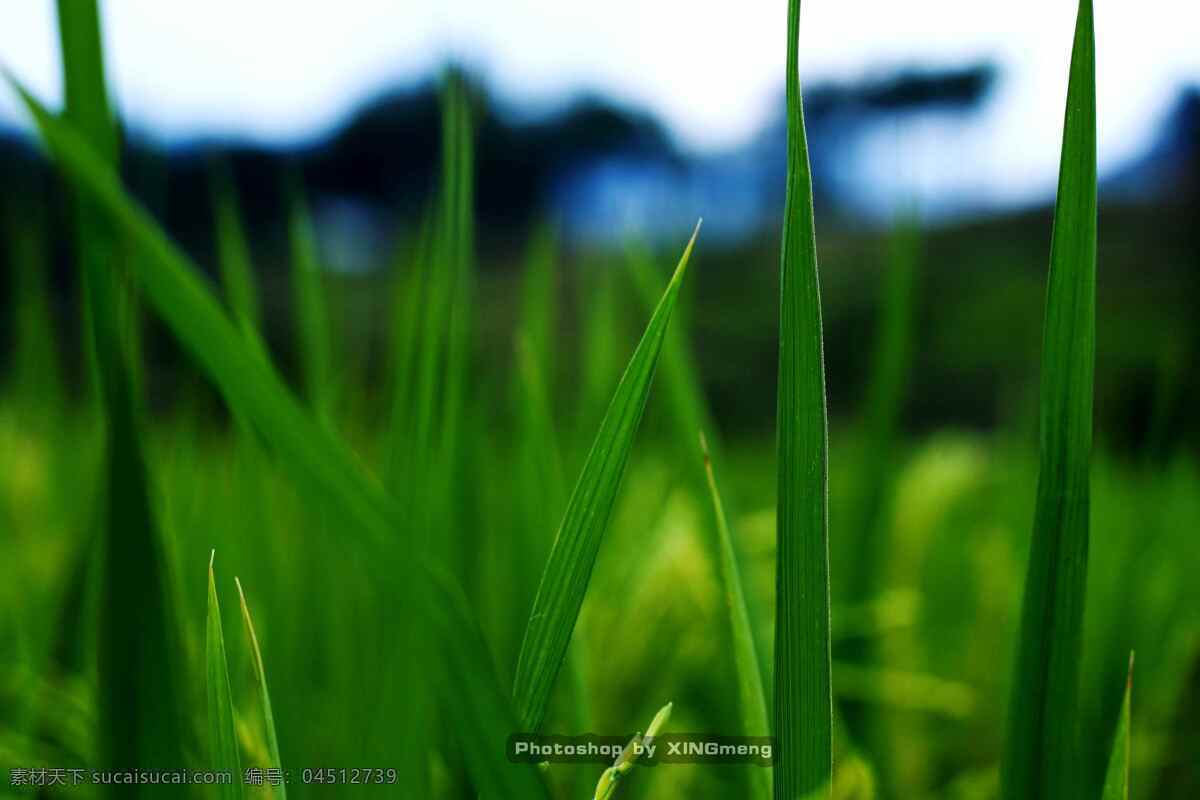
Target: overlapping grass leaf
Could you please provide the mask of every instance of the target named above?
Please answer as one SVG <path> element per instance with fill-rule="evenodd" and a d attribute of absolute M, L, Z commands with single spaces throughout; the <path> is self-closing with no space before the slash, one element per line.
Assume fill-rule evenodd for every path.
<path fill-rule="evenodd" d="M 377 576 L 396 588 L 397 614 L 429 619 L 434 644 L 414 643 L 414 651 L 424 659 L 443 652 L 458 672 L 469 676 L 469 665 L 487 663 L 489 657 L 476 636 L 458 640 L 459 632 L 476 627 L 468 608 L 444 602 L 444 591 L 462 592 L 448 577 L 450 588 L 439 591 L 431 569 L 421 556 L 399 558 L 391 537 L 407 529 L 402 512 L 341 441 L 305 411 L 264 358 L 256 353 L 197 276 L 199 271 L 123 191 L 112 168 L 104 164 L 70 124 L 54 117 L 10 75 L 9 80 L 34 118 L 45 145 L 76 186 L 92 198 L 108 220 L 135 245 L 141 257 L 133 260 L 134 275 L 152 306 L 221 391 L 230 408 L 245 415 L 277 453 L 280 464 L 298 484 L 318 494 L 338 516 L 338 532 L 348 532 L 345 542 L 365 549 L 380 572 Z M 481 719 L 498 731 L 512 715 L 510 700 L 486 681 L 475 687 L 474 696 L 447 691 L 444 698 L 453 713 Z M 504 775 L 504 781 L 527 786 L 529 765 L 509 765 L 498 748 L 487 748 L 472 764 L 474 781 L 482 789 L 491 774 Z M 422 665 L 432 675 L 434 663 Z"/>
<path fill-rule="evenodd" d="M 726 610 L 729 616 L 734 662 L 737 681 L 738 710 L 742 727 L 741 734 L 747 736 L 767 736 L 770 728 L 759 658 L 753 634 L 751 617 L 743 590 L 741 576 L 731 534 L 705 438 L 701 433 L 700 440 L 710 497 L 713 505 L 717 534 L 720 572 L 724 590 Z M 750 798 L 771 798 L 772 789 L 770 772 L 760 768 L 749 768 L 747 774 L 750 784 Z"/>
<path fill-rule="evenodd" d="M 1131 739 L 1131 702 L 1134 658 L 1131 652 L 1128 674 L 1117 724 L 1112 740 L 1111 755 L 1109 760 L 1103 789 L 1102 800 L 1128 800 L 1130 791 Z"/>
<path fill-rule="evenodd" d="M 271 767 L 282 771 L 282 761 L 280 755 L 275 720 L 266 678 L 264 665 L 260 647 L 243 589 L 239 579 L 235 577 L 235 584 L 238 592 L 242 618 L 249 645 L 256 684 L 259 690 L 259 697 L 263 712 L 267 749 Z M 271 783 L 273 795 L 280 800 L 286 800 L 286 782 Z"/>
<path fill-rule="evenodd" d="M 590 576 L 645 406 L 664 337 L 699 229 L 698 224 L 617 388 L 568 503 L 538 589 L 518 659 L 514 689 L 522 730 L 536 731 L 540 725 L 582 605 Z"/>
<path fill-rule="evenodd" d="M 231 781 L 219 784 L 217 790 L 222 800 L 241 800 L 243 780 L 230 681 L 213 565 L 215 550 L 208 565 L 208 589 L 206 629 L 206 691 L 208 706 L 210 765 L 214 771 L 226 773 L 233 777 Z"/>
<path fill-rule="evenodd" d="M 101 571 L 99 656 L 101 763 L 166 768 L 182 763 L 186 737 L 178 688 L 177 629 L 167 554 L 151 505 L 145 454 L 140 435 L 139 395 L 132 320 L 137 320 L 136 303 L 118 271 L 130 257 L 94 197 L 76 187 L 73 205 L 74 248 L 86 301 L 86 335 L 91 373 L 105 423 L 106 444 L 100 558 Z M 79 131 L 80 140 L 93 150 L 95 161 L 115 175 L 119 149 L 117 127 L 108 102 L 99 13 L 95 0 L 59 0 L 58 15 L 65 93 L 64 118 Z"/>
<path fill-rule="evenodd" d="M 1076 797 L 1080 791 L 1078 684 L 1089 533 L 1089 474 L 1092 439 L 1096 265 L 1096 123 L 1093 13 L 1091 0 L 1080 0 L 1068 85 L 1062 152 L 1047 291 L 1041 368 L 1040 459 L 1036 503 L 1002 767 L 1002 791 L 1006 800 L 1044 800 Z"/>
<path fill-rule="evenodd" d="M 774 769 L 774 796 L 790 800 L 828 791 L 832 774 L 832 717 L 828 529 L 827 426 L 820 295 L 815 240 L 812 191 L 798 70 L 800 0 L 789 0 L 786 67 L 787 177 L 781 253 L 779 373 L 777 411 L 777 548 L 774 721 L 778 751 Z"/>

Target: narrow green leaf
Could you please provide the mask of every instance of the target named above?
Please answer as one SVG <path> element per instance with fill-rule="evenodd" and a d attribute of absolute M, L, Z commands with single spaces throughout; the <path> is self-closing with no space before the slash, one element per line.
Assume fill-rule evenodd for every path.
<path fill-rule="evenodd" d="M 492 669 L 490 659 L 479 660 L 479 654 L 487 652 L 481 632 L 471 616 L 465 595 L 436 565 L 430 569 L 433 589 L 431 601 L 426 611 L 435 627 L 450 634 L 442 637 L 445 644 L 443 662 L 428 665 L 429 678 L 438 686 L 448 720 L 460 746 L 477 793 L 487 800 L 536 800 L 549 797 L 549 793 L 535 766 L 510 764 L 501 756 L 504 741 L 518 728 L 511 704 L 507 700 Z"/>
<path fill-rule="evenodd" d="M 1040 465 L 1032 538 L 1008 714 L 1007 736 L 1002 767 L 1002 795 L 1009 800 L 1056 800 L 1077 796 L 1081 782 L 1079 759 L 1078 674 L 1085 593 L 1089 527 L 1089 471 L 1092 431 L 1095 342 L 1096 164 L 1095 67 L 1092 0 L 1080 0 L 1069 79 L 1058 192 L 1048 280 L 1041 371 L 1040 434 Z"/>
<path fill-rule="evenodd" d="M 386 486 L 398 495 L 405 485 L 406 469 L 412 465 L 414 411 L 417 394 L 414 384 L 424 319 L 426 270 L 432 248 L 433 226 L 428 219 L 422 222 L 410 251 L 402 253 L 397 259 L 396 270 L 391 295 L 393 325 L 389 345 L 389 380 L 391 395 L 386 434 L 383 472 Z"/>
<path fill-rule="evenodd" d="M 338 529 L 350 532 L 347 543 L 364 545 L 378 571 L 376 577 L 394 590 L 396 613 L 429 620 L 434 642 L 414 641 L 414 651 L 423 657 L 428 675 L 436 676 L 440 669 L 432 654 L 445 652 L 454 670 L 469 675 L 469 665 L 488 663 L 489 657 L 478 637 L 459 637 L 459 631 L 478 629 L 468 609 L 446 600 L 445 593 L 462 594 L 450 579 L 440 579 L 422 557 L 393 546 L 395 532 L 412 530 L 393 499 L 384 493 L 340 439 L 306 413 L 265 359 L 260 358 L 197 277 L 199 271 L 123 191 L 113 170 L 101 161 L 73 127 L 49 114 L 11 75 L 6 75 L 35 120 L 42 138 L 55 160 L 106 216 L 136 246 L 141 257 L 132 260 L 135 276 L 150 303 L 221 391 L 230 408 L 246 415 L 279 454 L 279 463 L 296 482 L 322 496 L 339 519 Z M 488 725 L 490 730 L 514 730 L 511 702 L 498 687 L 486 682 L 473 686 L 474 695 L 447 691 L 445 697 L 450 713 Z M 526 773 L 535 771 L 531 766 L 508 764 L 499 748 L 485 746 L 469 764 L 477 786 L 484 787 L 491 773 L 505 775 L 504 781 L 530 786 Z M 412 686 L 407 689 L 415 694 L 424 687 Z"/>
<path fill-rule="evenodd" d="M 620 366 L 617 348 L 618 337 L 613 334 L 618 330 L 613 270 L 605 263 L 581 271 L 583 278 L 580 282 L 583 294 L 578 300 L 584 312 L 580 359 L 582 371 L 576 427 L 572 434 L 572 459 L 581 458 L 592 442 L 592 431 L 608 406 Z M 579 462 L 572 460 L 571 466 Z"/>
<path fill-rule="evenodd" d="M 1130 788 L 1131 744 L 1131 701 L 1134 660 L 1134 656 L 1131 652 L 1127 679 L 1121 709 L 1112 743 L 1112 748 L 1103 789 L 1102 800 L 1128 800 Z"/>
<path fill-rule="evenodd" d="M 208 598 L 206 632 L 206 662 L 210 757 L 211 769 L 229 773 L 232 777 L 230 783 L 218 785 L 219 796 L 228 800 L 237 800 L 242 797 L 242 775 L 232 696 L 213 566 L 216 554 L 213 550 L 208 567 Z"/>
<path fill-rule="evenodd" d="M 263 711 L 268 753 L 271 767 L 282 770 L 282 766 L 272 706 L 265 675 L 265 669 L 258 640 L 240 580 L 235 576 L 235 583 L 239 596 L 242 617 L 247 638 L 251 647 L 251 653 L 254 672 Z M 272 784 L 273 795 L 281 800 L 286 800 L 286 782 Z"/>
<path fill-rule="evenodd" d="M 459 72 L 452 72 L 447 79 L 444 94 L 443 128 L 442 225 L 440 268 L 448 271 L 449 285 L 448 329 L 445 371 L 444 412 L 442 423 L 442 446 L 450 460 L 449 469 L 454 470 L 461 455 L 458 451 L 467 385 L 472 339 L 471 326 L 474 286 L 474 215 L 474 169 L 473 134 L 466 80 Z"/>
<path fill-rule="evenodd" d="M 529 351 L 544 378 L 547 394 L 551 394 L 556 382 L 555 377 L 557 318 L 557 242 L 554 230 L 550 225 L 544 225 L 534 233 L 525 265 L 525 273 L 521 291 L 521 315 L 520 328 L 521 334 L 528 343 Z"/>
<path fill-rule="evenodd" d="M 146 257 L 131 260 L 136 277 L 149 302 L 214 381 L 233 410 L 244 412 L 282 457 L 280 463 L 298 481 L 322 490 L 352 529 L 367 532 L 378 541 L 388 537 L 394 510 L 385 494 L 341 441 L 315 423 L 285 386 L 275 371 L 248 346 L 240 330 L 232 323 L 198 277 L 199 272 L 140 207 L 124 193 L 112 168 L 102 163 L 73 127 L 53 117 L 10 76 L 9 80 L 33 115 L 45 143 L 62 168 Z"/>
<path fill-rule="evenodd" d="M 252 260 L 240 215 L 235 184 L 227 165 L 221 165 L 213 168 L 211 184 L 220 276 L 227 303 L 234 317 L 248 335 L 257 337 L 261 329 L 261 315 Z"/>
<path fill-rule="evenodd" d="M 48 300 L 50 296 L 47 271 L 48 253 L 45 245 L 46 217 L 42 204 L 26 197 L 19 213 L 11 204 L 4 204 L 2 210 L 12 212 L 3 215 L 8 223 L 3 228 L 4 238 L 10 249 L 8 253 L 12 283 L 9 287 L 13 306 L 10 335 L 15 342 L 10 379 L 27 405 L 25 412 L 40 415 L 57 413 L 62 408 L 64 393 L 56 333 Z"/>
<path fill-rule="evenodd" d="M 685 333 L 689 328 L 687 316 L 682 308 L 676 311 L 678 322 L 668 333 L 663 346 L 662 365 L 662 394 L 666 399 L 671 421 L 677 432 L 674 438 L 681 448 L 688 447 L 687 454 L 690 460 L 695 452 L 690 449 L 697 431 L 707 431 L 711 434 L 715 427 Z M 660 283 L 647 252 L 636 248 L 628 254 L 629 268 L 637 293 L 649 313 L 657 302 Z M 719 457 L 719 443 L 713 441 L 713 455 Z M 702 474 L 697 474 L 697 487 L 706 481 Z"/>
<path fill-rule="evenodd" d="M 705 437 L 701 432 L 700 442 L 710 496 L 713 505 L 717 534 L 721 578 L 724 585 L 726 606 L 730 622 L 735 670 L 737 675 L 738 705 L 742 726 L 742 735 L 753 736 L 769 735 L 770 727 L 759 659 L 753 633 L 750 614 L 743 591 L 739 568 L 728 523 L 716 480 Z M 769 769 L 751 768 L 747 772 L 750 783 L 750 798 L 770 798 L 772 793 L 772 781 Z"/>
<path fill-rule="evenodd" d="M 902 218 L 890 237 L 886 275 L 881 286 L 879 327 L 875 338 L 865 410 L 867 446 L 862 459 L 860 493 L 843 528 L 846 540 L 838 543 L 840 554 L 853 554 L 845 560 L 849 572 L 842 579 L 845 592 L 840 601 L 859 608 L 870 603 L 881 589 L 881 566 L 889 556 L 888 508 L 897 466 L 896 448 L 908 378 L 914 334 L 914 285 L 918 257 L 919 223 L 915 217 Z M 870 758 L 880 785 L 891 786 L 891 747 L 887 740 L 886 717 L 877 713 L 875 704 L 849 700 L 839 690 L 839 708 L 851 738 Z M 853 637 L 836 643 L 833 657 L 842 662 L 863 666 L 877 662 L 876 637 Z"/>
<path fill-rule="evenodd" d="M 832 716 L 829 585 L 827 425 L 821 311 L 811 185 L 798 67 L 800 0 L 789 0 L 786 85 L 788 144 L 787 184 L 782 238 L 778 404 L 778 481 L 774 723 L 778 749 L 774 771 L 775 798 L 790 800 L 826 791 L 832 779 Z"/>
<path fill-rule="evenodd" d="M 100 763 L 111 767 L 176 768 L 184 762 L 187 738 L 178 688 L 177 623 L 170 594 L 169 561 L 151 506 L 145 454 L 140 438 L 137 378 L 131 357 L 133 342 L 126 320 L 136 307 L 117 267 L 130 260 L 94 197 L 79 190 L 73 201 L 75 253 L 84 289 L 91 370 L 105 423 L 104 514 L 100 538 L 101 570 L 99 649 Z M 74 126 L 81 146 L 89 148 L 96 165 L 110 172 L 117 192 L 118 132 L 108 102 L 98 7 L 94 0 L 59 0 L 58 15 L 65 93 L 64 125 Z M 124 787 L 122 797 L 146 794 L 145 787 Z"/>
<path fill-rule="evenodd" d="M 289 231 L 291 246 L 293 304 L 306 398 L 322 421 L 329 422 L 333 411 L 334 387 L 331 344 L 332 335 L 315 234 L 302 189 L 297 179 L 290 187 Z"/>
<path fill-rule="evenodd" d="M 585 595 L 592 570 L 645 405 L 661 347 L 699 229 L 699 222 L 620 382 L 573 491 L 539 585 L 518 660 L 514 690 L 522 730 L 537 731 L 543 719 L 550 694 L 568 646 Z"/>

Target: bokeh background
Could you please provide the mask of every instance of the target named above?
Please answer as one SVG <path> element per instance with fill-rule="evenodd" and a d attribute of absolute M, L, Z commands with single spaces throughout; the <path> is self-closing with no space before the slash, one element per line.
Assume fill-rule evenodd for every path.
<path fill-rule="evenodd" d="M 299 348 L 289 278 L 289 186 L 305 189 L 336 340 L 340 426 L 370 461 L 389 400 L 387 367 L 397 286 L 419 250 L 421 224 L 437 193 L 442 142 L 440 88 L 448 74 L 466 81 L 475 133 L 475 405 L 490 438 L 473 465 L 482 477 L 475 510 L 537 503 L 537 489 L 507 487 L 523 430 L 508 413 L 527 264 L 545 257 L 554 272 L 549 408 L 568 487 L 648 311 L 628 264 L 672 265 L 698 216 L 705 219 L 678 325 L 706 406 L 703 421 L 724 444 L 718 466 L 767 642 L 773 586 L 774 431 L 778 254 L 784 183 L 784 3 L 504 2 L 172 3 L 129 0 L 102 4 L 110 87 L 123 131 L 122 171 L 127 187 L 217 283 L 211 175 L 225 169 L 235 187 L 259 285 L 265 341 L 280 367 L 299 384 Z M 887 796 L 990 797 L 1036 478 L 1038 357 L 1074 3 L 806 3 L 800 61 L 816 201 L 831 427 L 831 522 L 838 690 L 848 718 L 872 718 L 867 753 L 845 785 Z M 1130 649 L 1139 649 L 1135 715 L 1137 797 L 1200 795 L 1200 545 L 1196 358 L 1200 342 L 1200 10 L 1166 0 L 1096 2 L 1100 193 L 1093 546 L 1084 691 L 1093 765 L 1102 763 Z M 263 587 L 262 636 L 274 679 L 285 763 L 386 762 L 388 748 L 349 720 L 372 702 L 346 626 L 381 624 L 367 591 L 325 611 L 334 580 L 314 578 L 319 564 L 350 581 L 355 568 L 306 538 L 305 502 L 274 474 L 248 489 L 233 430 L 217 395 L 151 313 L 138 319 L 159 515 L 177 540 L 187 623 L 203 626 L 203 563 L 216 535 L 230 570 Z M 71 254 L 68 197 L 10 92 L 0 92 L 0 321 L 0 523 L 12 542 L 4 604 L 23 620 L 4 630 L 15 647 L 54 641 L 78 546 L 91 524 L 98 460 L 83 351 L 80 287 Z M 706 554 L 707 499 L 693 481 L 699 455 L 674 424 L 676 405 L 655 394 L 577 634 L 594 729 L 616 733 L 642 726 L 665 700 L 674 700 L 679 730 L 732 726 L 720 588 Z M 54 3 L 38 0 L 0 8 L 0 61 L 54 107 L 62 98 Z M 630 796 L 737 796 L 736 771 L 659 767 L 629 785 Z M 9 700 L 28 705 L 31 684 L 91 714 L 86 676 L 49 668 L 5 675 Z M 87 756 L 87 725 L 5 740 L 2 752 Z M 480 592 L 501 679 L 510 680 L 523 611 L 500 611 Z M 461 764 L 435 764 L 436 784 L 453 796 Z M 856 550 L 863 528 L 882 531 L 875 553 Z M 866 558 L 875 577 L 868 591 L 849 578 Z M 526 508 L 503 523 L 517 526 L 543 512 Z M 510 589 L 518 610 L 532 589 Z M 887 298 L 906 297 L 889 318 Z M 255 527 L 272 546 L 251 544 Z"/>

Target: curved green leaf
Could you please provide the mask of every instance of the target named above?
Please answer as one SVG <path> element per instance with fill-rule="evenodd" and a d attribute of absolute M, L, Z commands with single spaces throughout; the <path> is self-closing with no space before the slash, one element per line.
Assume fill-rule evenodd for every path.
<path fill-rule="evenodd" d="M 539 585 L 518 658 L 514 689 L 522 730 L 536 731 L 543 720 L 550 694 L 567 649 L 588 585 L 594 563 L 603 537 L 646 402 L 662 344 L 699 229 L 698 223 L 671 279 L 621 379 L 573 491 Z"/>
<path fill-rule="evenodd" d="M 827 791 L 832 775 L 832 713 L 829 579 L 827 427 L 821 310 L 811 184 L 798 69 L 800 0 L 789 0 L 786 82 L 788 146 L 787 179 L 781 253 L 779 374 L 777 416 L 778 480 L 774 722 L 778 749 L 774 771 L 775 797 L 790 799 Z"/>
<path fill-rule="evenodd" d="M 206 631 L 206 662 L 210 755 L 212 770 L 228 773 L 233 779 L 228 783 L 218 785 L 219 796 L 227 800 L 241 800 L 243 781 L 230 682 L 213 566 L 215 555 L 213 551 L 208 568 L 208 597 Z"/>
<path fill-rule="evenodd" d="M 273 711 L 265 675 L 265 669 L 258 640 L 240 580 L 235 576 L 235 584 L 237 588 L 244 627 L 251 649 L 251 654 L 256 682 L 259 688 L 259 695 L 263 711 L 268 753 L 271 767 L 282 770 L 282 763 L 279 750 Z M 286 800 L 286 781 L 271 784 L 274 795 L 281 800 Z"/>
<path fill-rule="evenodd" d="M 1112 748 L 1103 790 L 1102 800 L 1128 800 L 1130 784 L 1131 742 L 1131 703 L 1134 657 L 1131 652 L 1128 674 L 1120 713 L 1112 742 Z"/>
<path fill-rule="evenodd" d="M 1008 727 L 1002 770 L 1002 795 L 1009 800 L 1060 800 L 1080 793 L 1078 682 L 1089 534 L 1089 475 L 1092 432 L 1095 343 L 1096 231 L 1096 124 L 1094 36 L 1092 0 L 1080 0 L 1068 88 L 1058 192 L 1049 271 L 1041 370 L 1040 463 L 1034 521 L 1008 715 Z"/>

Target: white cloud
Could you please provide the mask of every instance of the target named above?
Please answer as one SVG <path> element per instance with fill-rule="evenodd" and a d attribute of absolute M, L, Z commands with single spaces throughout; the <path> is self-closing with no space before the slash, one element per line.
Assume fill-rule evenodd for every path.
<path fill-rule="evenodd" d="M 599 90 L 654 109 L 684 143 L 703 150 L 736 144 L 757 130 L 771 113 L 782 81 L 786 6 L 784 0 L 703 3 L 681 0 L 609 0 L 603 3 L 563 0 L 354 0 L 302 3 L 279 0 L 209 0 L 202 4 L 136 0 L 111 0 L 103 7 L 111 77 L 122 110 L 144 129 L 170 138 L 197 132 L 238 133 L 271 138 L 300 138 L 326 128 L 368 96 L 398 81 L 413 81 L 451 52 L 485 67 L 504 96 L 554 101 L 582 88 Z M 1004 70 L 994 109 L 966 150 L 981 181 L 1046 180 L 1055 170 L 1075 5 L 1071 0 L 1011 0 L 1007 3 L 919 0 L 897 3 L 874 0 L 805 0 L 801 31 L 802 71 L 805 81 L 853 77 L 877 68 L 915 63 L 958 64 L 981 58 L 994 58 Z M 1096 0 L 1101 159 L 1111 163 L 1142 148 L 1181 81 L 1200 81 L 1200 49 L 1194 46 L 1200 6 L 1175 0 Z M 0 10 L 0 59 L 47 98 L 58 97 L 57 47 L 52 0 L 17 0 Z M 11 96 L 0 99 L 0 115 L 18 118 Z"/>

